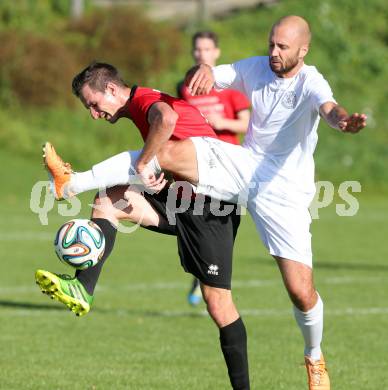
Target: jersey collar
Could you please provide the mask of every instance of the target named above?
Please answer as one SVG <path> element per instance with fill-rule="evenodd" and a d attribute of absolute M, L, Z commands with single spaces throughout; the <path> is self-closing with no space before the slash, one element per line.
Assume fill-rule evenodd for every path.
<path fill-rule="evenodd" d="M 137 85 L 133 85 L 131 88 L 130 96 L 129 97 L 129 101 L 131 101 L 135 94 L 138 87 Z"/>

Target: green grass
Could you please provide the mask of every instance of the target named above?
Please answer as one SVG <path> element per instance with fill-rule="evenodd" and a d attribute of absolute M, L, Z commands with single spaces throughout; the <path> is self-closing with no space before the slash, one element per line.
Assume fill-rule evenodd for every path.
<path fill-rule="evenodd" d="M 12 186 L 3 186 L 0 208 L 1 271 L 0 276 L 0 318 L 1 324 L 0 389 L 164 389 L 228 389 L 228 379 L 219 346 L 217 329 L 204 313 L 204 306 L 192 310 L 185 301 L 190 279 L 180 267 L 174 238 L 141 230 L 129 235 L 120 234 L 115 249 L 102 274 L 91 313 L 82 318 L 77 318 L 63 307 L 40 293 L 32 278 L 37 267 L 59 272 L 69 272 L 54 256 L 52 240 L 57 227 L 70 217 L 59 217 L 56 207 L 48 214 L 48 226 L 41 226 L 36 215 L 29 210 L 29 192 L 34 180 L 45 178 L 40 165 L 5 155 L 0 161 L 8 166 L 3 179 L 6 183 L 13 177 Z M 320 218 L 312 225 L 316 284 L 324 300 L 326 309 L 324 347 L 334 389 L 354 389 L 365 390 L 388 389 L 386 370 L 386 331 L 388 324 L 387 284 L 388 246 L 385 227 L 388 216 L 388 202 L 383 194 L 372 194 L 366 187 L 359 197 L 360 209 L 355 217 L 337 217 L 334 205 L 320 211 Z M 298 390 L 306 388 L 304 371 L 302 338 L 292 316 L 291 307 L 274 263 L 264 250 L 249 218 L 245 216 L 235 246 L 233 289 L 235 300 L 247 325 L 252 389 L 272 390 Z M 82 197 L 82 216 L 88 216 L 92 193 Z"/>

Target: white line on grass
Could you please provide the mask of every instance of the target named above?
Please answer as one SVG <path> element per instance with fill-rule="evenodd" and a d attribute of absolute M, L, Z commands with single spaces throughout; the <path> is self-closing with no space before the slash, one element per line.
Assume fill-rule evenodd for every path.
<path fill-rule="evenodd" d="M 170 290 L 185 290 L 187 287 L 187 283 L 181 282 L 152 282 L 148 283 L 137 283 L 115 286 L 101 285 L 97 286 L 97 291 L 113 293 L 117 291 L 137 291 Z M 385 283 L 388 281 L 388 277 L 381 276 L 375 277 L 351 277 L 346 276 L 342 277 L 333 277 L 323 278 L 319 280 L 319 284 L 366 284 Z M 281 285 L 281 278 L 277 279 L 261 279 L 237 280 L 233 281 L 232 286 L 234 288 L 251 288 Z M 33 291 L 39 291 L 32 281 L 31 285 L 7 286 L 0 287 L 0 294 L 17 293 L 30 293 Z"/>
<path fill-rule="evenodd" d="M 151 290 L 162 290 L 181 289 L 185 290 L 187 287 L 187 283 L 179 282 L 158 282 L 152 283 L 138 283 L 120 286 L 120 290 L 136 291 Z M 346 284 L 375 283 L 379 282 L 383 283 L 388 281 L 388 277 L 381 276 L 361 277 L 353 277 L 345 276 L 343 277 L 331 277 L 319 279 L 319 284 Z M 232 281 L 232 289 L 237 288 L 250 288 L 280 285 L 282 284 L 280 277 L 275 279 L 259 279 L 237 280 Z M 96 287 L 102 291 L 115 291 L 117 287 L 100 286 Z"/>
<path fill-rule="evenodd" d="M 145 311 L 143 312 L 140 310 L 133 313 L 129 310 L 122 309 L 118 310 L 110 310 L 104 309 L 99 312 L 98 309 L 94 311 L 96 315 L 101 315 L 112 314 L 121 317 L 162 317 L 166 318 L 183 317 L 190 317 L 194 316 L 205 317 L 209 315 L 205 310 L 179 310 L 175 311 L 165 310 Z M 342 309 L 325 309 L 325 316 L 335 316 L 339 317 L 381 315 L 388 315 L 388 307 L 380 307 L 358 308 L 347 307 Z M 32 308 L 27 310 L 23 308 L 7 307 L 5 311 L 0 311 L 0 317 L 8 317 L 11 309 L 13 316 L 27 317 L 30 316 L 40 316 L 44 313 L 46 315 L 66 315 L 68 314 L 66 310 L 54 310 L 50 311 Z M 242 316 L 257 317 L 293 317 L 292 310 L 288 308 L 289 309 L 245 309 L 239 310 Z"/>
<path fill-rule="evenodd" d="M 388 307 L 357 308 L 348 307 L 348 308 L 329 310 L 331 309 L 325 309 L 325 316 L 355 316 L 382 315 L 388 314 Z M 292 310 L 288 308 L 289 309 L 242 309 L 238 311 L 242 316 L 259 317 L 274 317 L 293 316 Z M 198 316 L 209 316 L 206 310 L 193 311 L 193 310 L 188 311 L 156 310 L 150 314 L 156 317 L 180 317 L 197 315 Z M 119 310 L 115 313 L 120 316 L 132 316 L 131 311 Z M 147 312 L 145 312 L 143 316 L 147 316 Z M 141 313 L 136 313 L 140 316 L 141 316 Z"/>
<path fill-rule="evenodd" d="M 18 232 L 0 232 L 0 241 L 53 241 L 55 237 L 55 233 L 42 232 L 26 231 L 22 231 Z"/>

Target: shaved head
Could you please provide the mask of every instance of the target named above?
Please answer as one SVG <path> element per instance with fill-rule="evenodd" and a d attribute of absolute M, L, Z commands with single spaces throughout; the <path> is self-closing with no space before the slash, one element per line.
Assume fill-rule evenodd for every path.
<path fill-rule="evenodd" d="M 301 44 L 309 45 L 311 40 L 311 32 L 310 27 L 307 21 L 303 18 L 299 16 L 292 15 L 288 15 L 281 18 L 273 25 L 271 31 L 271 35 L 275 29 L 283 29 L 287 32 L 289 36 L 298 39 Z"/>
<path fill-rule="evenodd" d="M 308 53 L 311 36 L 310 28 L 308 22 L 300 16 L 289 15 L 281 18 L 273 25 L 269 37 L 269 60 L 272 71 L 280 77 L 292 77 L 304 65 L 304 56 Z"/>

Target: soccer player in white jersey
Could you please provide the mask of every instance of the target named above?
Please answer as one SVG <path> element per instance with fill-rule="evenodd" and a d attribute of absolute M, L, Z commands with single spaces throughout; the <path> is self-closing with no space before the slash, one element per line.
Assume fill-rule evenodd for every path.
<path fill-rule="evenodd" d="M 317 129 L 320 116 L 332 127 L 346 133 L 356 133 L 366 126 L 366 115 L 355 113 L 350 115 L 334 99 L 329 85 L 315 67 L 306 65 L 303 60 L 308 52 L 311 36 L 309 25 L 303 18 L 296 16 L 285 16 L 274 24 L 269 35 L 269 56 L 249 58 L 230 65 L 221 65 L 214 68 L 204 65 L 195 66 L 187 76 L 186 83 L 193 94 L 207 94 L 214 85 L 218 88 L 235 88 L 250 98 L 252 106 L 251 119 L 244 147 L 228 144 L 216 139 L 198 137 L 176 142 L 172 141 L 160 150 L 155 144 L 155 154 L 161 167 L 174 173 L 196 185 L 196 191 L 222 200 L 245 204 L 254 220 L 262 241 L 278 264 L 284 283 L 293 304 L 295 317 L 304 338 L 305 346 L 304 351 L 309 390 L 330 390 L 330 383 L 321 349 L 323 329 L 323 303 L 313 284 L 309 205 L 315 192 L 313 154 L 317 141 Z M 94 187 L 89 183 L 85 190 L 98 188 L 104 180 L 112 185 L 112 178 L 109 174 L 109 163 L 114 173 L 120 170 L 125 174 L 131 170 L 114 158 L 105 162 L 105 177 L 96 177 Z M 135 166 L 145 185 L 151 188 L 159 183 L 156 172 L 151 171 L 146 164 L 139 165 L 132 161 L 127 163 Z M 77 179 L 74 175 L 66 179 L 69 187 Z M 54 181 L 63 182 L 63 178 L 54 176 Z"/>
<path fill-rule="evenodd" d="M 334 99 L 329 85 L 317 69 L 304 63 L 304 57 L 308 53 L 311 35 L 308 23 L 299 16 L 286 16 L 273 25 L 269 38 L 269 56 L 249 58 L 230 65 L 222 65 L 211 69 L 205 65 L 195 68 L 188 79 L 192 94 L 205 93 L 214 85 L 219 88 L 234 88 L 251 97 L 252 110 L 251 121 L 244 146 L 253 156 L 251 164 L 256 168 L 243 172 L 231 168 L 231 172 L 252 176 L 256 184 L 266 183 L 252 197 L 248 196 L 248 207 L 265 244 L 277 262 L 290 297 L 294 304 L 295 317 L 305 339 L 305 357 L 310 390 L 327 390 L 331 388 L 320 346 L 323 332 L 323 303 L 313 284 L 311 242 L 309 227 L 311 221 L 308 208 L 315 192 L 313 154 L 317 141 L 317 129 L 320 116 L 332 127 L 344 132 L 358 133 L 366 124 L 366 116 L 357 114 L 349 115 Z M 206 166 L 202 171 L 199 165 L 199 182 L 202 186 L 214 185 L 214 179 Z M 202 152 L 201 141 L 196 144 L 198 162 L 204 161 L 202 157 L 211 158 L 214 153 Z M 218 150 L 218 155 L 224 155 Z"/>

